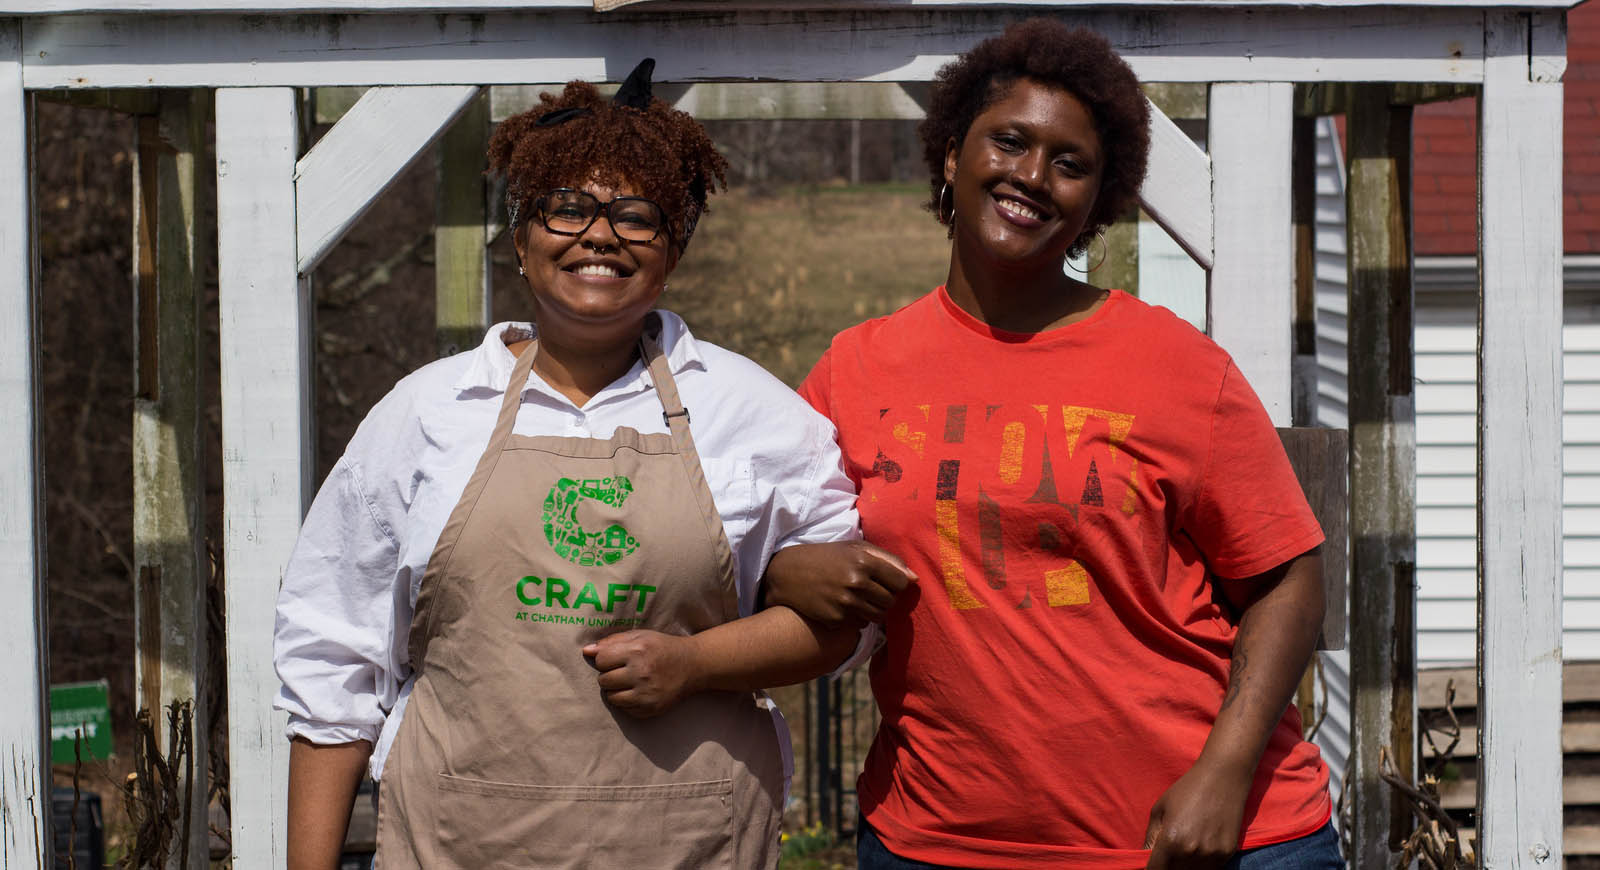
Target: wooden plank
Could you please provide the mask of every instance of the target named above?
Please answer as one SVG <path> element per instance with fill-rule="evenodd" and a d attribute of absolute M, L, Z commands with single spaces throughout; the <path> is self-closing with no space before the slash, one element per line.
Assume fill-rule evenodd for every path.
<path fill-rule="evenodd" d="M 1415 484 L 1416 474 L 1411 223 L 1411 107 L 1390 105 L 1388 85 L 1372 84 L 1355 86 L 1348 121 L 1347 241 L 1348 409 L 1351 432 L 1351 601 L 1360 602 L 1361 617 L 1351 624 L 1353 843 L 1353 868 L 1389 868 L 1412 825 L 1409 811 L 1380 776 L 1382 753 L 1387 752 L 1398 775 L 1409 780 L 1415 776 L 1416 572 Z"/>
<path fill-rule="evenodd" d="M 1564 829 L 1564 854 L 1568 856 L 1600 856 L 1600 825 L 1573 825 Z M 1461 831 L 1466 839 L 1475 842 L 1477 838 L 1477 832 L 1469 827 Z"/>
<path fill-rule="evenodd" d="M 1582 753 L 1588 754 L 1600 753 L 1600 721 L 1565 721 L 1561 730 L 1561 750 L 1563 754 Z M 1586 781 L 1582 788 L 1589 797 L 1582 800 L 1575 800 L 1569 792 L 1563 799 L 1565 804 L 1600 804 L 1600 775 L 1586 776 L 1570 774 L 1564 777 L 1568 781 Z M 1461 741 L 1450 754 L 1454 758 L 1468 759 L 1476 757 L 1478 730 L 1475 726 L 1466 725 L 1461 727 Z M 1449 739 L 1436 729 L 1432 729 L 1434 742 L 1443 750 Z M 1467 795 L 1468 805 L 1476 798 L 1475 789 Z"/>
<path fill-rule="evenodd" d="M 1484 867 L 1533 868 L 1563 852 L 1560 780 L 1562 541 L 1561 333 L 1562 319 L 1562 85 L 1537 80 L 1528 55 L 1532 37 L 1526 15 L 1496 10 L 1485 15 L 1485 79 L 1479 112 L 1480 218 L 1479 428 L 1478 459 L 1479 550 L 1480 854 Z"/>
<path fill-rule="evenodd" d="M 1453 680 L 1456 692 L 1455 706 L 1459 710 L 1477 707 L 1477 688 L 1476 669 L 1469 667 L 1459 668 L 1430 668 L 1419 672 L 1418 704 L 1420 709 L 1443 709 L 1446 685 Z M 1600 662 L 1567 661 L 1564 666 L 1561 685 L 1562 699 L 1565 704 L 1600 702 Z"/>
<path fill-rule="evenodd" d="M 1291 158 L 1292 84 L 1282 83 L 1220 83 L 1212 86 L 1208 116 L 1214 214 L 1215 261 L 1209 275 L 1210 335 L 1231 354 L 1240 371 L 1255 390 L 1276 426 L 1290 424 L 1291 321 L 1292 317 Z"/>
<path fill-rule="evenodd" d="M 966 10 L 955 7 L 899 5 L 863 12 L 775 8 L 770 5 L 695 15 L 643 12 L 601 16 L 577 9 L 430 15 L 65 15 L 26 19 L 25 85 L 34 88 L 515 84 L 583 79 L 619 81 L 648 45 L 661 81 L 927 81 L 956 55 L 1015 20 L 1038 13 L 1037 7 Z M 1184 4 L 1158 12 L 1089 7 L 1066 8 L 1058 16 L 1064 23 L 1089 27 L 1106 36 L 1144 80 L 1170 82 L 1299 80 L 1469 82 L 1481 81 L 1482 13 L 1457 7 L 1347 9 L 1258 7 L 1246 16 L 1219 16 L 1214 10 Z"/>
<path fill-rule="evenodd" d="M 1348 492 L 1348 433 L 1343 430 L 1315 427 L 1279 428 L 1278 433 L 1308 502 L 1325 535 L 1321 551 L 1325 593 L 1325 613 L 1318 648 L 1322 650 L 1340 650 L 1346 647 L 1349 601 L 1347 582 L 1347 560 L 1349 503 Z"/>
<path fill-rule="evenodd" d="M 377 0 L 276 0 L 273 9 L 295 12 L 346 12 L 483 10 L 513 8 L 593 10 L 593 0 Z M 261 12 L 261 0 L 0 0 L 0 15 L 125 12 Z M 1217 7 L 1245 7 L 1252 11 L 1275 6 L 1331 7 L 1346 10 L 1374 6 L 1401 6 L 1415 9 L 1473 7 L 1571 8 L 1583 0 L 1410 0 L 1400 5 L 1377 0 L 1307 0 L 1295 3 L 1268 3 L 1257 0 L 1217 0 L 1207 5 Z M 971 0 L 853 0 L 812 0 L 808 2 L 786 4 L 793 8 L 836 10 L 842 9 L 891 10 L 907 5 L 952 8 L 993 6 Z M 1151 7 L 1166 12 L 1168 7 L 1184 7 L 1191 0 L 1033 0 L 1034 7 Z M 635 6 L 630 12 L 666 8 L 679 12 L 722 11 L 735 8 L 765 5 L 760 0 L 701 2 L 690 0 L 665 0 L 661 3 Z"/>
<path fill-rule="evenodd" d="M 490 321 L 490 268 L 487 243 L 489 185 L 484 174 L 485 154 L 490 133 L 488 93 L 482 93 L 473 99 L 442 138 L 437 154 L 438 178 L 436 201 L 435 263 L 436 300 L 436 344 L 439 357 L 448 356 L 478 346 Z"/>
<path fill-rule="evenodd" d="M 1140 193 L 1142 207 L 1202 268 L 1211 269 L 1214 259 L 1211 159 L 1192 139 L 1152 103 L 1151 110 L 1151 145 L 1147 174 Z"/>
<path fill-rule="evenodd" d="M 298 129 L 295 91 L 288 88 L 220 89 L 216 95 L 216 142 L 218 189 L 219 306 L 223 429 L 224 557 L 228 572 L 226 591 L 230 766 L 235 787 L 232 791 L 232 866 L 240 870 L 280 870 L 284 867 L 288 742 L 285 737 L 286 716 L 271 709 L 278 685 L 272 658 L 273 613 L 277 594 L 313 486 L 309 284 L 296 274 L 294 169 Z"/>
<path fill-rule="evenodd" d="M 1476 808 L 1477 782 L 1473 776 L 1440 782 L 1440 803 L 1446 810 L 1471 810 Z M 1562 778 L 1562 793 L 1565 804 L 1572 806 L 1600 804 L 1600 776 L 1590 775 L 1583 776 L 1569 775 Z M 1569 842 L 1566 847 L 1568 854 L 1583 854 L 1572 847 L 1577 844 Z M 1469 729 L 1476 736 L 1476 729 Z M 1467 739 L 1464 734 L 1463 743 Z"/>
<path fill-rule="evenodd" d="M 139 393 L 134 400 L 132 443 L 135 582 L 135 646 L 138 708 L 151 710 L 157 721 L 174 702 L 190 704 L 195 725 L 190 742 L 194 777 L 185 784 L 189 795 L 188 849 L 174 843 L 166 868 L 204 870 L 209 864 L 208 797 L 206 761 L 209 755 L 208 655 L 208 565 L 204 552 L 204 493 L 200 379 L 201 252 L 205 233 L 197 222 L 202 173 L 215 170 L 206 165 L 210 92 L 173 90 L 160 92 L 160 114 L 140 119 L 134 166 L 134 217 L 140 243 L 133 246 Z M 157 744 L 163 753 L 172 753 L 166 729 L 157 729 Z"/>
<path fill-rule="evenodd" d="M 296 201 L 298 269 L 307 274 L 420 152 L 429 146 L 481 91 L 473 86 L 374 87 L 368 91 L 296 166 Z"/>
<path fill-rule="evenodd" d="M 0 869 L 31 870 L 45 866 L 49 828 L 47 732 L 45 728 L 47 671 L 42 552 L 43 529 L 36 415 L 36 253 L 30 232 L 35 214 L 31 202 L 29 116 L 22 82 L 20 30 L 16 22 L 0 20 L 0 189 L 12 192 L 0 200 L 0 407 L 6 410 L 0 417 L 0 599 L 6 602 L 0 613 L 0 694 L 8 700 L 0 708 L 0 859 Z"/>

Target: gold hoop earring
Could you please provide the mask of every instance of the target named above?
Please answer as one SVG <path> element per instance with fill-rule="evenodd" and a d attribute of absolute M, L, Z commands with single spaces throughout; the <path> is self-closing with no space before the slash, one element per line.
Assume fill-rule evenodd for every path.
<path fill-rule="evenodd" d="M 1065 260 L 1066 267 L 1074 271 L 1086 275 L 1095 271 L 1103 265 L 1109 254 L 1109 245 L 1102 230 L 1096 230 L 1096 238 L 1100 243 L 1102 251 L 1101 255 L 1097 261 L 1086 269 L 1079 269 L 1074 266 L 1070 257 Z M 1086 262 L 1089 251 L 1085 250 Z"/>
<path fill-rule="evenodd" d="M 947 218 L 944 213 L 944 206 L 945 196 L 950 190 L 950 186 L 947 181 L 941 188 L 936 205 L 936 214 L 942 223 L 953 225 L 955 217 L 955 205 L 952 193 L 950 200 L 950 211 Z"/>

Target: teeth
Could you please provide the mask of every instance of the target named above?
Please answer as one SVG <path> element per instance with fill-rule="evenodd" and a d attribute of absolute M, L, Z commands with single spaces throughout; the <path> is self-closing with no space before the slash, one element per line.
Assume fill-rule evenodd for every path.
<path fill-rule="evenodd" d="M 585 264 L 574 270 L 575 274 L 586 276 L 595 276 L 616 278 L 621 276 L 619 270 L 612 266 L 601 264 Z"/>
<path fill-rule="evenodd" d="M 1044 216 L 1042 213 L 1015 201 L 1006 199 L 997 200 L 999 206 L 1012 213 L 1031 220 L 1042 220 Z"/>

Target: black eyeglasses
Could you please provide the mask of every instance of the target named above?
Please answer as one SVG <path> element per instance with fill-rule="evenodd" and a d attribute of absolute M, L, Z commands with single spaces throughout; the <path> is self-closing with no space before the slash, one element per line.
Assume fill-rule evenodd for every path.
<path fill-rule="evenodd" d="M 670 241 L 671 233 L 664 210 L 653 201 L 640 197 L 620 196 L 603 203 L 587 192 L 565 188 L 548 191 L 536 200 L 536 208 L 545 229 L 556 234 L 572 236 L 583 235 L 604 212 L 614 233 L 621 239 L 632 242 L 651 242 L 665 230 Z"/>

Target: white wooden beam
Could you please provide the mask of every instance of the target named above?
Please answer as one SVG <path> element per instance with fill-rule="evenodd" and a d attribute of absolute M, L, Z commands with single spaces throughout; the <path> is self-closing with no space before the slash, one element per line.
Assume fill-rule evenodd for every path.
<path fill-rule="evenodd" d="M 1213 265 L 1212 159 L 1152 102 L 1151 107 L 1151 144 L 1147 174 L 1139 195 L 1144 209 L 1202 268 L 1210 269 Z"/>
<path fill-rule="evenodd" d="M 309 285 L 296 274 L 294 171 L 298 131 L 294 90 L 287 88 L 218 89 L 215 112 L 217 170 L 221 381 L 223 428 L 224 555 L 228 573 L 226 605 L 230 751 L 233 866 L 239 870 L 280 870 L 284 867 L 288 745 L 284 716 L 271 710 L 278 683 L 272 663 L 273 621 L 277 594 L 311 491 L 311 402 L 314 386 L 310 368 Z"/>
<path fill-rule="evenodd" d="M 44 728 L 46 696 L 45 607 L 42 585 L 43 514 L 40 508 L 37 456 L 35 306 L 27 112 L 22 82 L 20 29 L 15 21 L 0 21 L 0 189 L 11 192 L 0 200 L 0 578 L 0 662 L 0 699 L 0 792 L 0 869 L 29 870 L 45 866 L 50 813 L 47 747 Z"/>
<path fill-rule="evenodd" d="M 274 8 L 297 13 L 316 12 L 468 11 L 473 12 L 496 9 L 593 9 L 593 0 L 375 0 L 276 0 Z M 260 0 L 0 0 L 0 15 L 125 12 L 212 12 L 257 13 L 262 9 Z M 1411 0 L 1400 5 L 1381 0 L 1301 0 L 1288 6 L 1341 8 L 1401 5 L 1414 8 L 1481 7 L 1570 8 L 1583 0 Z M 1193 0 L 1034 0 L 1032 6 L 1066 8 L 1090 6 L 1160 8 L 1183 5 Z M 879 10 L 902 8 L 908 0 L 812 0 L 788 5 L 802 8 Z M 724 12 L 741 4 L 724 0 L 671 0 L 670 10 Z M 909 6 L 952 8 L 993 6 L 968 0 L 909 0 Z M 1206 5 L 1216 7 L 1244 7 L 1253 11 L 1269 5 L 1258 0 L 1213 0 Z M 663 7 L 648 3 L 630 8 L 633 13 L 658 11 Z M 770 5 L 770 0 L 745 0 L 744 6 Z"/>
<path fill-rule="evenodd" d="M 959 53 L 1037 9 L 985 9 L 981 14 L 953 7 L 885 6 L 867 14 L 852 11 L 783 9 L 767 7 L 694 15 L 639 12 L 598 16 L 570 9 L 439 15 L 69 15 L 26 19 L 25 85 L 30 88 L 515 84 L 583 79 L 619 81 L 646 51 L 657 59 L 660 81 L 772 80 L 777 81 L 926 81 Z M 1481 12 L 1463 8 L 1318 9 L 1263 7 L 1244 15 L 1223 15 L 1185 3 L 1158 10 L 1064 9 L 1057 18 L 1104 34 L 1145 81 L 1371 81 L 1478 82 L 1482 77 Z"/>
<path fill-rule="evenodd" d="M 301 273 L 308 273 L 412 160 L 430 145 L 481 90 L 476 86 L 375 87 L 365 92 L 360 99 L 295 167 L 298 268 Z"/>
<path fill-rule="evenodd" d="M 1485 15 L 1485 80 L 1480 101 L 1480 290 L 1478 489 L 1479 531 L 1478 597 L 1479 719 L 1478 831 L 1481 866 L 1510 870 L 1561 866 L 1563 832 L 1561 726 L 1562 478 L 1562 84 L 1549 78 L 1548 55 L 1564 51 L 1558 34 L 1531 40 L 1529 15 L 1495 10 Z"/>
<path fill-rule="evenodd" d="M 1211 155 L 1215 261 L 1209 275 L 1209 333 L 1230 355 L 1262 401 L 1276 426 L 1290 426 L 1293 293 L 1291 182 L 1293 86 L 1286 82 L 1270 83 L 1218 83 L 1210 89 L 1207 138 Z"/>

